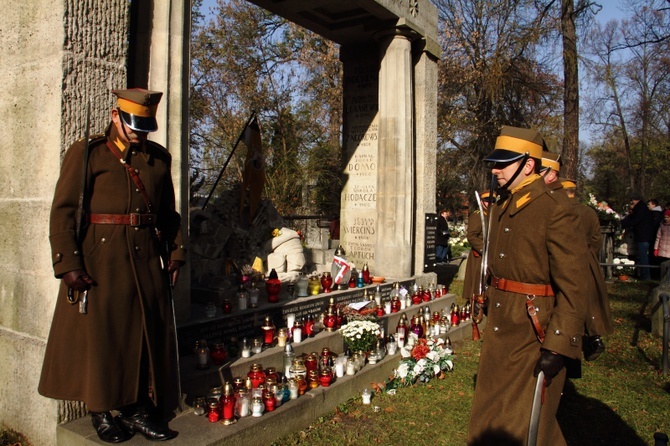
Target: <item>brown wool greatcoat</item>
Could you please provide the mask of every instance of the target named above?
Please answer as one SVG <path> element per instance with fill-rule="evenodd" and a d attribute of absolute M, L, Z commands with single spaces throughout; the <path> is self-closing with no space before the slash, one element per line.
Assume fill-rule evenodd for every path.
<path fill-rule="evenodd" d="M 613 329 L 609 299 L 604 275 L 599 262 L 599 256 L 602 239 L 600 222 L 594 209 L 580 203 L 576 197 L 571 200 L 576 207 L 580 218 L 580 227 L 586 236 L 591 255 L 589 259 L 592 273 L 595 281 L 595 286 L 596 292 L 590 296 L 589 305 L 586 321 L 586 330 L 588 335 L 593 336 L 597 335 L 601 336 L 611 334 Z"/>
<path fill-rule="evenodd" d="M 504 432 L 526 445 L 535 381 L 533 373 L 541 347 L 573 359 L 581 356 L 581 340 L 588 303 L 585 296 L 593 291 L 585 238 L 574 231 L 579 223 L 575 207 L 555 197 L 556 192 L 547 188 L 542 178 L 536 175 L 533 181 L 517 190 L 506 200 L 497 202 L 488 212 L 493 212 L 488 264 L 488 271 L 496 277 L 531 284 L 551 284 L 555 293 L 553 297 L 535 296 L 533 302 L 538 309 L 537 315 L 547 337 L 542 344 L 538 339 L 527 312 L 527 295 L 504 291 L 489 286 L 486 293 L 489 300 L 488 316 L 476 382 L 476 387 L 469 427 L 469 443 L 495 431 Z M 555 418 L 565 378 L 564 368 L 546 389 L 539 427 L 538 445 L 547 446 L 565 445 L 565 441 Z"/>
<path fill-rule="evenodd" d="M 82 182 L 84 141 L 79 141 L 70 147 L 64 158 L 54 196 L 50 220 L 50 239 L 55 277 L 60 278 L 69 271 L 84 268 L 96 283 L 88 292 L 88 313 L 80 315 L 78 306 L 67 303 L 67 287 L 61 282 L 39 385 L 39 393 L 50 398 L 83 401 L 91 411 L 106 411 L 133 403 L 137 400 L 142 349 L 146 350 L 150 371 L 149 381 L 154 391 L 154 399 L 165 396 L 169 367 L 169 353 L 171 344 L 170 309 L 167 275 L 162 267 L 161 246 L 153 226 L 131 227 L 127 225 L 89 224 L 80 247 L 75 239 L 75 219 Z M 86 210 L 98 214 L 147 213 L 147 205 L 126 170 L 105 144 L 106 136 L 92 139 L 87 172 Z M 180 243 L 180 219 L 175 207 L 170 154 L 156 143 L 148 142 L 141 147 L 129 147 L 124 154 L 127 163 L 138 169 L 157 218 L 157 227 L 165 238 Z M 181 244 L 172 245 L 172 260 L 184 260 L 185 253 Z M 118 136 L 114 124 L 107 129 L 107 138 L 115 142 Z"/>
<path fill-rule="evenodd" d="M 482 253 L 484 244 L 481 217 L 481 212 L 478 210 L 472 213 L 469 217 L 466 237 L 472 248 L 468 255 L 464 280 L 463 291 L 463 299 L 470 300 L 474 294 L 479 293 L 479 284 L 481 277 Z"/>

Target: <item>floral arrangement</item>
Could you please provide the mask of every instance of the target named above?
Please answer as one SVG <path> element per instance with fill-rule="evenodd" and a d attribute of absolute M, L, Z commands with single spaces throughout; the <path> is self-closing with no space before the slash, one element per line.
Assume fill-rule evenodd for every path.
<path fill-rule="evenodd" d="M 620 276 L 625 275 L 631 276 L 635 271 L 635 261 L 625 258 L 617 258 L 619 257 L 613 259 L 613 262 L 615 265 L 616 274 Z"/>
<path fill-rule="evenodd" d="M 249 264 L 245 264 L 240 268 L 240 273 L 243 278 L 243 282 L 259 282 L 263 280 L 263 273 L 255 269 Z"/>
<path fill-rule="evenodd" d="M 610 207 L 607 202 L 603 201 L 598 201 L 594 195 L 590 192 L 589 199 L 587 205 L 595 210 L 602 225 L 603 224 L 617 222 L 623 218 L 619 214 Z"/>
<path fill-rule="evenodd" d="M 471 247 L 467 239 L 467 229 L 465 223 L 461 222 L 462 223 L 457 223 L 452 226 L 449 240 L 449 244 L 451 247 L 452 258 L 457 257 L 464 253 L 467 253 L 471 248 Z"/>
<path fill-rule="evenodd" d="M 403 359 L 402 359 L 398 367 L 393 371 L 393 375 L 386 384 L 386 390 L 395 389 L 399 387 L 409 386 L 418 381 L 426 383 L 435 377 L 444 378 L 444 372 L 453 371 L 453 350 L 450 342 L 441 338 L 433 339 L 429 339 L 417 338 L 415 334 L 411 333 L 408 339 L 408 345 L 399 350 Z"/>
<path fill-rule="evenodd" d="M 354 352 L 361 351 L 366 352 L 371 350 L 376 344 L 381 333 L 381 329 L 378 323 L 368 320 L 354 320 L 341 327 L 339 331 L 351 351 Z"/>

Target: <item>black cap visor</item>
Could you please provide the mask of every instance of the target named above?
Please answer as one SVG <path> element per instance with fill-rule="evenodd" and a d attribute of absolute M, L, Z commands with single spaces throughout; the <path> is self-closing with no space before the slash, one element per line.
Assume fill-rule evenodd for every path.
<path fill-rule="evenodd" d="M 525 156 L 525 153 L 521 153 L 503 149 L 496 149 L 484 159 L 484 161 L 488 167 L 492 167 L 496 164 L 508 164 L 521 159 Z"/>
<path fill-rule="evenodd" d="M 119 109 L 120 114 L 124 123 L 130 128 L 135 131 L 144 132 L 153 132 L 157 130 L 157 122 L 155 117 L 142 117 L 135 115 L 130 114 Z"/>

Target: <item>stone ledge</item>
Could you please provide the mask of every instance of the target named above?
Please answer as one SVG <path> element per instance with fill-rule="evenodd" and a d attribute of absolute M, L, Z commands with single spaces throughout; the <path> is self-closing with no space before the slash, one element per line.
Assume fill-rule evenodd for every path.
<path fill-rule="evenodd" d="M 214 446 L 232 444 L 241 446 L 269 444 L 287 434 L 305 428 L 318 418 L 331 412 L 340 404 L 360 396 L 361 391 L 373 382 L 385 381 L 400 361 L 400 354 L 386 357 L 375 365 L 367 365 L 355 375 L 340 378 L 327 388 L 320 387 L 311 390 L 296 400 L 291 400 L 283 404 L 274 411 L 266 414 L 259 418 L 245 417 L 233 425 L 225 426 L 218 423 L 211 423 L 203 416 L 195 416 L 190 408 L 179 414 L 170 422 L 170 427 L 179 432 L 179 436 L 167 444 L 174 446 Z M 58 427 L 57 437 L 58 445 L 69 446 L 86 446 L 106 444 L 99 440 L 91 424 L 90 418 L 87 416 Z M 446 335 L 454 342 L 470 338 L 471 332 L 470 324 L 466 323 L 452 328 Z M 131 445 L 155 444 L 137 435 L 124 444 Z"/>

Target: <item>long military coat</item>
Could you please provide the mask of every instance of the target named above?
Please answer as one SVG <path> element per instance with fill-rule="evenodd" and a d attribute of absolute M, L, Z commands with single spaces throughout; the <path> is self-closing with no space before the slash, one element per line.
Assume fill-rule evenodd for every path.
<path fill-rule="evenodd" d="M 490 240 L 489 272 L 497 277 L 530 284 L 552 284 L 555 296 L 531 296 L 546 337 L 543 343 L 539 342 L 527 312 L 526 302 L 530 296 L 499 290 L 489 286 L 486 293 L 489 300 L 488 318 L 483 343 L 469 428 L 469 443 L 495 433 L 513 437 L 524 445 L 527 439 L 535 381 L 533 372 L 542 347 L 574 359 L 581 355 L 581 340 L 588 303 L 584 295 L 593 291 L 589 269 L 587 245 L 584 237 L 576 230 L 580 222 L 573 206 L 554 197 L 557 192 L 549 190 L 540 176 L 534 176 L 522 184 L 506 201 L 499 200 L 489 211 L 493 213 Z M 546 389 L 539 427 L 538 445 L 553 446 L 566 444 L 555 417 L 565 378 L 564 368 Z"/>
<path fill-rule="evenodd" d="M 38 389 L 41 394 L 51 398 L 84 401 L 91 411 L 106 411 L 136 402 L 138 395 L 140 364 L 143 348 L 147 355 L 154 400 L 165 395 L 169 368 L 170 336 L 170 309 L 167 274 L 162 266 L 161 246 L 153 226 L 131 227 L 127 225 L 95 224 L 88 225 L 80 248 L 75 238 L 75 220 L 82 184 L 84 140 L 71 145 L 65 156 L 55 191 L 50 220 L 50 239 L 54 272 L 58 279 L 71 270 L 85 269 L 96 282 L 88 292 L 88 313 L 80 315 L 78 306 L 67 302 L 67 286 L 61 282 Z M 93 140 L 89 152 L 85 209 L 90 213 L 111 214 L 148 213 L 147 205 L 124 167 L 105 144 L 106 139 L 121 145 L 115 125 L 110 125 L 105 136 Z M 138 169 L 157 218 L 157 226 L 166 240 L 179 240 L 180 216 L 175 210 L 174 192 L 170 169 L 171 157 L 167 151 L 155 143 L 148 142 L 141 147 L 133 146 L 124 152 L 126 162 Z M 184 260 L 184 252 L 181 246 L 172 252 L 172 260 Z"/>
<path fill-rule="evenodd" d="M 472 248 L 468 255 L 464 280 L 463 291 L 463 299 L 470 300 L 475 293 L 480 293 L 479 284 L 481 277 L 482 253 L 484 244 L 481 218 L 481 214 L 478 209 L 469 216 L 466 236 L 468 241 Z"/>
<path fill-rule="evenodd" d="M 609 299 L 604 275 L 599 260 L 599 256 L 602 239 L 600 222 L 594 209 L 580 203 L 576 197 L 574 199 L 570 199 L 576 207 L 580 218 L 581 228 L 587 239 L 591 255 L 590 258 L 590 265 L 595 282 L 596 292 L 590 296 L 589 307 L 586 320 L 586 328 L 587 334 L 591 336 L 600 335 L 600 336 L 612 333 L 613 329 Z"/>

